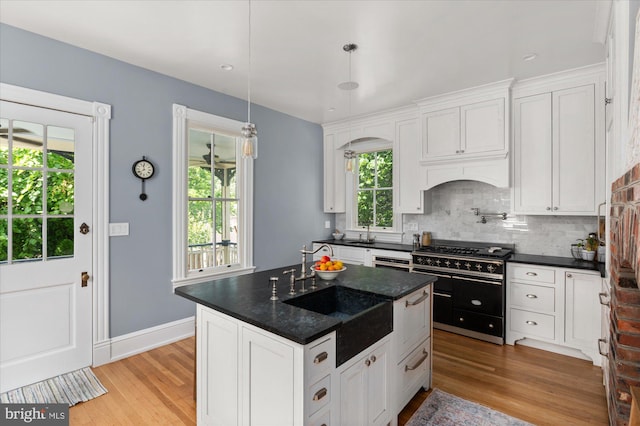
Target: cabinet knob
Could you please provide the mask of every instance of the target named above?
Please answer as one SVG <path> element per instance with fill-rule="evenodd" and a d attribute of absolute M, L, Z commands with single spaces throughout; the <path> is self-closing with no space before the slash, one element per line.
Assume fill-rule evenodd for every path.
<path fill-rule="evenodd" d="M 489 325 L 490 330 L 491 329 L 495 328 L 494 327 L 494 326 L 491 322 Z"/>
<path fill-rule="evenodd" d="M 375 363 L 377 359 L 375 356 L 376 355 L 372 355 L 370 358 L 372 363 Z"/>
<path fill-rule="evenodd" d="M 568 273 L 567 276 L 567 278 L 572 278 L 572 274 Z"/>
<path fill-rule="evenodd" d="M 551 207 L 546 207 L 546 210 L 549 211 L 551 210 Z"/>
<path fill-rule="evenodd" d="M 556 205 L 553 209 L 555 211 L 557 211 L 559 209 Z"/>
<path fill-rule="evenodd" d="M 371 365 L 371 361 L 368 359 L 366 359 L 365 362 L 364 362 L 367 367 L 369 367 Z"/>

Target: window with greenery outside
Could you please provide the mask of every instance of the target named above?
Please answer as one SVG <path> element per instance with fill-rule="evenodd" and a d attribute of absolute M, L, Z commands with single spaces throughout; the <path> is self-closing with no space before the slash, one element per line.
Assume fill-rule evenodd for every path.
<path fill-rule="evenodd" d="M 38 260 L 72 256 L 74 252 L 74 221 L 73 217 L 74 203 L 74 164 L 73 141 L 61 142 L 68 146 L 69 150 L 49 150 L 43 154 L 42 145 L 42 133 L 30 134 L 23 132 L 23 139 L 30 136 L 37 140 L 30 145 L 18 146 L 14 142 L 12 152 L 12 164 L 9 164 L 9 144 L 5 134 L 0 135 L 0 263 L 8 262 L 9 252 L 9 231 L 12 237 L 11 261 Z M 9 196 L 12 202 L 11 223 L 9 219 Z M 42 128 L 42 126 L 27 122 L 29 128 Z M 6 129 L 8 125 L 8 120 L 2 120 L 1 128 Z M 9 177 L 11 173 L 11 193 L 9 193 Z M 45 239 L 42 232 L 46 232 L 46 247 L 44 247 Z M 46 175 L 46 195 L 44 181 Z"/>
<path fill-rule="evenodd" d="M 378 151 L 361 153 L 357 155 L 357 180 L 356 184 L 357 190 L 357 226 L 365 226 L 369 225 L 374 228 L 393 228 L 393 202 L 392 161 L 393 157 L 391 149 Z"/>

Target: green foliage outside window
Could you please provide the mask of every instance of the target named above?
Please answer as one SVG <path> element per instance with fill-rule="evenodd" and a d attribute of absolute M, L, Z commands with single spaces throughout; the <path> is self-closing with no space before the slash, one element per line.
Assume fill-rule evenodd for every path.
<path fill-rule="evenodd" d="M 74 243 L 73 215 L 74 197 L 74 174 L 73 153 L 63 152 L 47 152 L 47 164 L 50 169 L 64 170 L 49 172 L 47 178 L 47 197 L 43 201 L 44 179 L 42 168 L 43 151 L 13 147 L 13 162 L 16 167 L 35 167 L 39 170 L 12 169 L 12 193 L 9 194 L 8 185 L 9 169 L 0 167 L 0 262 L 6 262 L 8 258 L 9 233 L 7 216 L 8 212 L 8 200 L 10 195 L 13 201 L 12 240 L 12 260 L 40 259 L 44 256 L 43 243 L 43 220 L 47 220 L 47 257 L 73 255 Z M 7 145 L 3 144 L 0 149 L 0 164 L 8 165 L 8 154 Z M 48 215 L 54 215 L 58 217 L 38 218 L 26 218 L 22 215 L 42 215 L 45 208 Z"/>
<path fill-rule="evenodd" d="M 357 199 L 357 226 L 368 226 L 382 228 L 393 228 L 393 197 L 392 193 L 393 179 L 393 160 L 392 149 L 374 152 L 360 153 L 357 158 L 358 164 Z"/>

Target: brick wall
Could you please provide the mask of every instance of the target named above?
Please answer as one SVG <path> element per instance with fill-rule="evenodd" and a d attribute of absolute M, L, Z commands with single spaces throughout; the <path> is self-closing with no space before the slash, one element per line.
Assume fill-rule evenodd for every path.
<path fill-rule="evenodd" d="M 610 248 L 611 320 L 609 358 L 610 373 L 609 380 L 609 416 L 611 425 L 627 425 L 630 411 L 631 398 L 629 390 L 631 386 L 640 386 L 640 290 L 638 286 L 640 275 L 640 223 L 640 164 L 636 164 L 633 168 L 613 183 L 612 190 L 610 220 Z"/>

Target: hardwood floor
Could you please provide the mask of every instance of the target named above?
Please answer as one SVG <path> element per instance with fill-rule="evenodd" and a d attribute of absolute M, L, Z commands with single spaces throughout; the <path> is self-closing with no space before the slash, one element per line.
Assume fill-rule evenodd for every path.
<path fill-rule="evenodd" d="M 539 425 L 552 425 L 609 424 L 601 370 L 588 362 L 522 346 L 499 346 L 434 329 L 433 386 L 441 390 L 490 407 L 526 421 Z M 194 425 L 196 421 L 195 402 L 193 398 L 194 384 L 194 337 L 93 369 L 109 393 L 88 402 L 79 404 L 70 409 L 70 425 Z M 420 391 L 399 415 L 398 424 L 403 426 L 429 393 Z"/>

